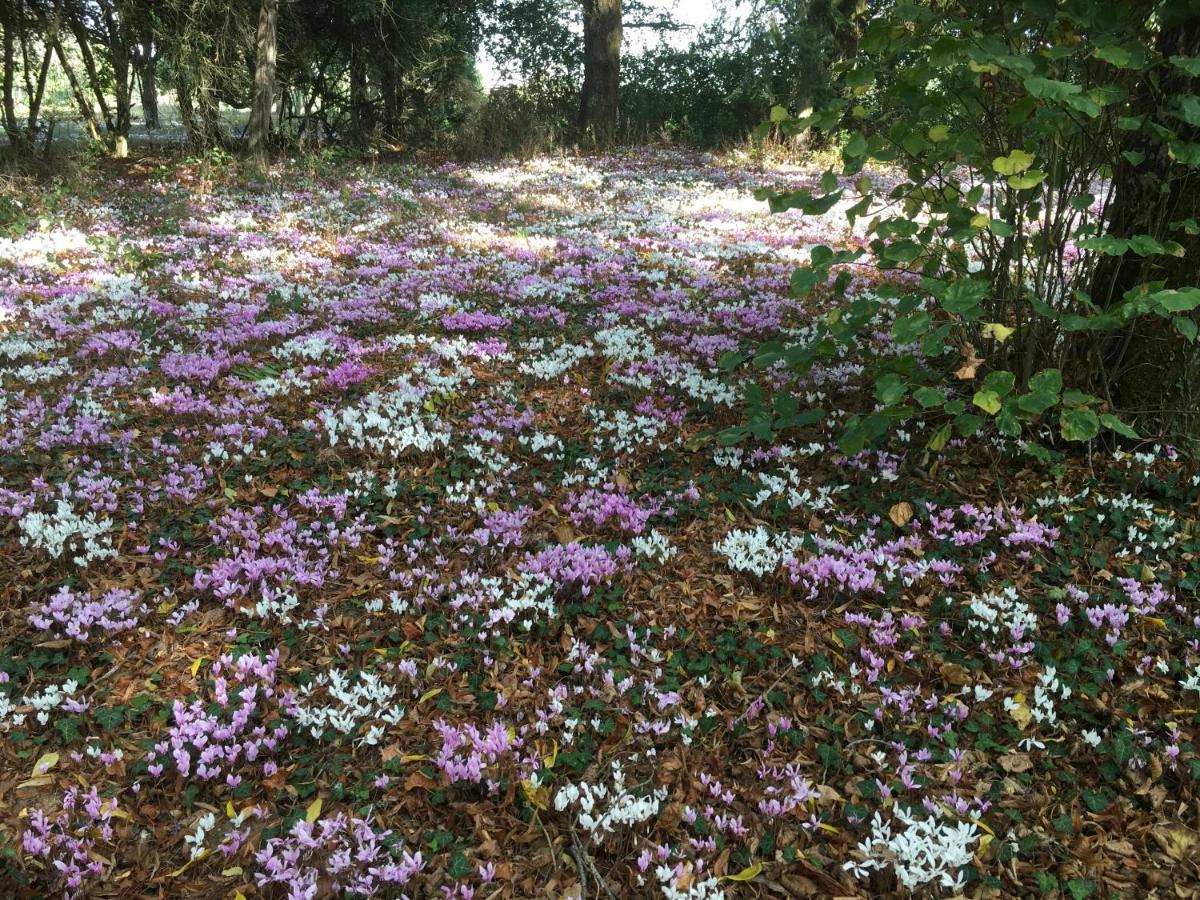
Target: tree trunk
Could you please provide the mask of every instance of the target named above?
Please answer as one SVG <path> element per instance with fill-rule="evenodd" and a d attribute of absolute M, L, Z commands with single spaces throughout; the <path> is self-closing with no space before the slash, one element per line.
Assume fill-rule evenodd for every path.
<path fill-rule="evenodd" d="M 369 103 L 367 93 L 367 72 L 363 55 L 358 45 L 353 44 L 350 51 L 350 66 L 349 71 L 351 128 L 357 141 L 362 144 L 366 144 L 371 127 Z"/>
<path fill-rule="evenodd" d="M 622 0 L 583 0 L 584 52 L 584 75 L 577 123 L 581 136 L 592 141 L 598 147 L 610 147 L 616 136 L 618 108 L 620 53 L 622 38 Z"/>
<path fill-rule="evenodd" d="M 66 75 L 71 91 L 81 115 L 87 125 L 91 139 L 98 144 L 103 144 L 103 136 L 94 110 L 65 54 L 59 38 L 56 34 L 51 40 L 52 45 L 61 67 Z"/>
<path fill-rule="evenodd" d="M 277 46 L 277 25 L 279 0 L 261 0 L 256 45 L 256 64 L 254 82 L 254 93 L 248 127 L 248 148 L 251 156 L 261 163 L 267 159 L 270 138 L 275 82 Z"/>
<path fill-rule="evenodd" d="M 157 62 L 153 38 L 153 21 L 147 12 L 141 20 L 141 31 L 139 57 L 140 97 L 144 122 L 147 129 L 152 130 L 157 129 L 160 124 L 157 96 L 156 74 Z"/>
<path fill-rule="evenodd" d="M 17 117 L 14 94 L 15 66 L 15 42 L 16 24 L 9 10 L 5 10 L 10 14 L 5 15 L 2 22 L 3 30 L 3 124 L 10 146 L 15 152 L 24 154 L 29 149 L 25 139 L 26 135 Z"/>

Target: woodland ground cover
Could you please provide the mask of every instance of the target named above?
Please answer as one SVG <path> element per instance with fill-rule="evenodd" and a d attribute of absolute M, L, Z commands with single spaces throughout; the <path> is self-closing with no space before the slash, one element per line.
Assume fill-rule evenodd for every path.
<path fill-rule="evenodd" d="M 804 375 L 722 371 L 722 355 L 805 333 L 827 309 L 821 290 L 802 301 L 789 296 L 790 273 L 815 244 L 856 245 L 841 216 L 770 215 L 752 191 L 816 186 L 800 168 L 752 172 L 700 155 L 645 153 L 503 164 L 283 170 L 253 181 L 194 166 L 130 164 L 87 193 L 28 199 L 29 219 L 0 245 L 0 817 L 6 886 L 54 895 L 530 897 L 952 894 L 1185 895 L 1195 883 L 1197 728 L 1200 703 L 1199 474 L 1173 447 L 1101 444 L 1035 461 L 1013 440 L 985 433 L 930 451 L 920 422 L 849 458 L 831 440 L 845 416 L 875 403 L 852 357 L 823 362 Z M 832 413 L 795 440 L 720 440 L 750 394 L 778 389 Z M 859 269 L 853 290 L 873 292 L 880 276 Z M 875 349 L 892 344 L 885 303 Z"/>

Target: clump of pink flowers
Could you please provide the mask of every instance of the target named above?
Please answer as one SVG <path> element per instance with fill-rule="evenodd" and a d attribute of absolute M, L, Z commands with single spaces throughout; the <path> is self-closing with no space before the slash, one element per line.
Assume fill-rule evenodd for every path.
<path fill-rule="evenodd" d="M 210 781 L 224 775 L 227 786 L 235 789 L 243 778 L 236 770 L 244 763 L 262 762 L 263 773 L 269 777 L 277 769 L 271 755 L 288 734 L 286 724 L 268 728 L 264 721 L 276 696 L 276 675 L 279 653 L 277 648 L 266 659 L 250 654 L 235 659 L 227 654 L 214 663 L 212 697 L 218 710 L 196 698 L 190 705 L 178 699 L 173 707 L 173 720 L 166 739 L 155 744 L 148 757 L 148 770 L 153 777 L 161 775 L 169 761 L 181 777 Z"/>
<path fill-rule="evenodd" d="M 30 616 L 30 624 L 39 631 L 51 631 L 55 637 L 65 637 L 84 642 L 95 633 L 112 635 L 135 628 L 144 610 L 137 592 L 119 588 L 111 589 L 97 598 L 86 592 L 75 592 L 64 585 L 51 597 L 34 610 Z"/>
<path fill-rule="evenodd" d="M 358 896 L 408 896 L 395 892 L 425 868 L 421 851 L 396 853 L 389 839 L 393 833 L 387 830 L 377 832 L 368 820 L 341 815 L 315 822 L 297 821 L 284 836 L 271 839 L 254 856 L 260 868 L 255 877 L 259 887 L 286 887 L 288 900 L 304 900 L 343 893 Z"/>
<path fill-rule="evenodd" d="M 113 840 L 112 818 L 117 809 L 116 798 L 102 799 L 94 785 L 89 792 L 81 795 L 77 789 L 69 787 L 63 795 L 62 810 L 50 817 L 41 809 L 31 810 L 28 826 L 22 836 L 22 847 L 27 856 L 41 860 L 62 886 L 65 898 L 71 900 L 85 890 L 85 882 L 93 878 L 98 879 L 104 875 L 104 862 L 93 850 L 97 838 L 107 843 Z"/>

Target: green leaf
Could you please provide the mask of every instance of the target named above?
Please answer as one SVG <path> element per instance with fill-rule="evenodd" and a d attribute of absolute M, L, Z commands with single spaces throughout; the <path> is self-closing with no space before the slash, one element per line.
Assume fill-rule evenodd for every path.
<path fill-rule="evenodd" d="M 1036 98 L 1062 101 L 1082 92 L 1082 88 L 1076 84 L 1036 76 L 1025 79 L 1024 86 L 1027 92 Z"/>
<path fill-rule="evenodd" d="M 961 278 L 949 285 L 941 299 L 941 305 L 949 312 L 963 315 L 969 318 L 978 317 L 969 314 L 980 312 L 979 307 L 989 290 L 989 284 L 981 279 Z"/>
<path fill-rule="evenodd" d="M 913 392 L 914 399 L 923 407 L 928 409 L 942 405 L 945 401 L 945 394 L 942 390 L 926 386 L 920 388 Z"/>
<path fill-rule="evenodd" d="M 1146 299 L 1166 311 L 1174 313 L 1190 311 L 1200 306 L 1200 288 L 1191 287 L 1187 288 L 1165 290 L 1152 293 Z"/>
<path fill-rule="evenodd" d="M 883 257 L 888 260 L 904 264 L 910 263 L 921 254 L 921 246 L 912 240 L 902 240 L 890 244 L 884 249 Z"/>
<path fill-rule="evenodd" d="M 1086 441 L 1094 439 L 1100 431 L 1100 419 L 1094 411 L 1084 406 L 1077 406 L 1064 409 L 1060 417 L 1060 425 L 1063 438 L 1070 441 Z"/>
<path fill-rule="evenodd" d="M 947 125 L 934 125 L 928 131 L 928 137 L 931 142 L 938 143 L 948 140 L 950 135 L 949 128 Z"/>
<path fill-rule="evenodd" d="M 1015 189 L 1026 189 L 1035 187 L 1043 181 L 1046 177 L 1046 173 L 1040 170 L 1032 170 L 1022 175 L 1015 175 L 1007 177 L 1007 183 Z"/>
<path fill-rule="evenodd" d="M 1107 62 L 1115 67 L 1123 69 L 1139 69 L 1144 63 L 1145 57 L 1144 52 L 1140 52 L 1140 48 L 1129 48 L 1117 46 L 1098 47 L 1094 52 L 1094 56 L 1098 59 Z"/>
<path fill-rule="evenodd" d="M 1071 879 L 1066 882 L 1066 886 L 1073 900 L 1085 900 L 1093 894 L 1095 889 L 1095 883 L 1086 879 Z"/>
<path fill-rule="evenodd" d="M 893 324 L 892 333 L 897 343 L 902 344 L 911 343 L 927 333 L 932 322 L 932 317 L 928 312 L 920 311 L 908 316 L 897 318 Z"/>
<path fill-rule="evenodd" d="M 1173 56 L 1168 59 L 1170 63 L 1193 77 L 1200 77 L 1200 57 Z"/>
<path fill-rule="evenodd" d="M 995 370 L 986 376 L 982 384 L 982 389 L 994 392 L 1000 397 L 1005 397 L 1012 391 L 1015 384 L 1015 374 L 1006 370 Z"/>
<path fill-rule="evenodd" d="M 908 392 L 908 387 L 900 376 L 894 373 L 888 373 L 877 379 L 875 383 L 875 394 L 879 402 L 887 406 L 893 405 L 903 398 Z"/>
<path fill-rule="evenodd" d="M 1179 96 L 1178 100 L 1179 108 L 1174 114 L 1179 118 L 1191 125 L 1196 126 L 1200 126 L 1200 96 L 1192 94 Z"/>
<path fill-rule="evenodd" d="M 951 435 L 952 424 L 948 422 L 933 435 L 928 444 L 928 449 L 934 452 L 939 452 L 944 449 Z"/>
<path fill-rule="evenodd" d="M 1197 323 L 1193 320 L 1186 317 L 1178 316 L 1172 319 L 1172 323 L 1176 329 L 1184 338 L 1190 342 L 1195 342 L 1197 337 L 1198 329 Z"/>
<path fill-rule="evenodd" d="M 1139 439 L 1140 435 L 1130 426 L 1122 421 L 1114 415 L 1106 413 L 1099 416 L 1099 421 L 1104 427 L 1130 439 Z"/>
<path fill-rule="evenodd" d="M 779 123 L 787 120 L 790 118 L 790 114 L 786 108 L 779 105 L 772 106 L 770 113 L 770 121 L 773 123 Z"/>
<path fill-rule="evenodd" d="M 1034 155 L 1019 149 L 1014 149 L 1006 156 L 996 157 L 993 161 L 993 167 L 998 174 L 1005 175 L 1017 175 L 1029 168 L 1034 160 Z"/>
<path fill-rule="evenodd" d="M 851 159 L 856 159 L 863 156 L 866 153 L 868 146 L 866 138 L 861 134 L 856 133 L 846 145 L 843 149 L 844 156 Z"/>
<path fill-rule="evenodd" d="M 997 414 L 1001 408 L 1001 398 L 999 394 L 994 391 L 981 389 L 974 394 L 973 401 L 974 405 L 991 415 Z"/>

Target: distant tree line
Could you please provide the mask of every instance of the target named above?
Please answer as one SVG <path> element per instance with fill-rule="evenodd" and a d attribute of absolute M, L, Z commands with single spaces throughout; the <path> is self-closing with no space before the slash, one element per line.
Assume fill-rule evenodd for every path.
<path fill-rule="evenodd" d="M 623 139 L 663 136 L 712 144 L 743 138 L 777 104 L 802 107 L 828 98 L 830 65 L 853 44 L 852 16 L 863 0 L 727 0 L 728 14 L 691 34 L 664 10 L 639 0 L 73 0 L 0 0 L 3 53 L 3 127 L 14 153 L 35 153 L 54 137 L 46 99 L 55 92 L 69 96 L 70 116 L 81 123 L 89 139 L 116 156 L 126 156 L 136 110 L 148 131 L 161 126 L 160 97 L 170 102 L 187 144 L 194 148 L 238 146 L 263 159 L 279 146 L 333 143 L 351 146 L 422 145 L 491 129 L 496 150 L 534 130 L 550 139 L 602 147 Z M 490 92 L 483 92 L 475 60 L 483 44 L 514 80 Z M 249 119 L 235 126 L 219 114 L 222 106 L 250 110 Z M 635 32 L 643 49 L 632 56 L 627 49 Z"/>

